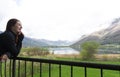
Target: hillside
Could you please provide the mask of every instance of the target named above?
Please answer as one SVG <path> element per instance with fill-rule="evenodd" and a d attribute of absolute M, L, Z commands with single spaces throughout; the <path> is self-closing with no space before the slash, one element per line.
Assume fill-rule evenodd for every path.
<path fill-rule="evenodd" d="M 63 41 L 57 40 L 59 41 L 53 41 L 42 39 L 38 39 L 25 37 L 23 41 L 23 46 L 26 46 L 24 47 L 29 46 L 34 47 L 32 46 L 36 47 L 37 45 L 37 47 L 42 46 L 67 46 L 71 44 L 72 42 L 67 41 Z"/>
<path fill-rule="evenodd" d="M 43 46 L 47 46 L 49 45 L 41 41 L 38 41 L 32 38 L 26 37 L 25 37 L 23 41 L 23 47 L 38 47 Z"/>
<path fill-rule="evenodd" d="M 84 35 L 84 37 L 81 37 L 78 41 L 71 45 L 71 46 L 75 47 L 79 47 L 77 46 L 82 45 L 80 44 L 86 41 L 94 41 L 98 42 L 102 44 L 118 43 L 120 43 L 120 18 L 115 19 L 113 22 L 112 21 L 109 27 L 105 29 L 95 32 L 94 32 L 89 35 Z"/>
<path fill-rule="evenodd" d="M 59 41 L 53 41 L 42 39 L 38 39 L 27 37 L 25 36 L 24 40 L 23 41 L 23 47 L 35 47 L 48 46 L 67 46 L 71 44 L 72 44 L 72 42 L 66 41 L 57 40 Z M 1 34 L 3 32 L 1 31 L 0 31 Z"/>
<path fill-rule="evenodd" d="M 38 40 L 41 41 L 51 46 L 68 46 L 72 44 L 74 42 L 66 41 L 59 40 L 57 41 L 53 41 L 42 39 Z"/>

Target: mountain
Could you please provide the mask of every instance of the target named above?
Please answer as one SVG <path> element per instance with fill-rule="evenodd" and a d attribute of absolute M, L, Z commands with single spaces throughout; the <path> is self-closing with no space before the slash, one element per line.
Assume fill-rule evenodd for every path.
<path fill-rule="evenodd" d="M 26 37 L 25 36 L 22 42 L 23 43 L 23 47 L 38 47 L 43 46 L 47 46 L 49 45 L 44 42 L 36 40 L 32 38 Z M 3 32 L 1 31 L 0 31 L 1 34 Z"/>
<path fill-rule="evenodd" d="M 35 39 L 27 37 L 25 37 L 23 41 L 23 47 L 38 47 L 43 46 L 47 46 L 49 45 L 41 41 L 39 41 Z"/>
<path fill-rule="evenodd" d="M 119 21 L 113 24 L 113 22 L 111 26 L 106 29 L 108 32 L 105 36 L 102 37 L 103 43 L 102 41 L 103 44 L 114 43 L 120 43 L 120 19 Z"/>
<path fill-rule="evenodd" d="M 25 37 L 23 41 L 23 47 L 34 47 L 47 46 L 67 46 L 71 44 L 72 44 L 72 42 L 66 41 L 57 40 L 59 41 L 53 41 L 42 39 L 38 39 L 27 37 Z M 1 34 L 3 32 L 1 31 L 0 31 Z"/>
<path fill-rule="evenodd" d="M 72 44 L 74 42 L 66 41 L 59 40 L 57 41 L 53 41 L 42 39 L 38 40 L 41 41 L 51 46 L 68 46 Z"/>
<path fill-rule="evenodd" d="M 44 39 L 38 39 L 25 37 L 23 41 L 23 46 L 33 46 L 31 47 L 36 46 L 34 47 L 38 46 L 36 47 L 43 46 L 70 46 L 68 45 L 72 44 L 72 42 L 66 41 L 62 41 L 60 40 L 56 41 L 52 41 Z"/>
<path fill-rule="evenodd" d="M 80 47 L 78 46 L 80 45 L 84 42 L 89 41 L 94 41 L 98 42 L 102 44 L 118 43 L 120 43 L 120 18 L 115 19 L 113 22 L 112 21 L 109 27 L 105 29 L 91 33 L 90 35 L 85 35 L 80 38 L 80 39 L 70 46 L 76 47 Z"/>
<path fill-rule="evenodd" d="M 23 40 L 23 47 L 38 47 L 43 46 L 47 46 L 49 45 L 44 42 L 33 39 L 34 38 L 25 37 Z M 0 31 L 1 34 L 3 32 L 1 31 Z"/>

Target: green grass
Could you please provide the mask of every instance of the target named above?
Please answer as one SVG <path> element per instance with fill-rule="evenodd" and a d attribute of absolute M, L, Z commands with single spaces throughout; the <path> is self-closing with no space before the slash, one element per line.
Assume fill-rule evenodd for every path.
<path fill-rule="evenodd" d="M 96 60 L 90 61 L 92 60 L 86 61 L 80 60 L 80 58 L 59 58 L 55 57 L 52 55 L 48 57 L 48 56 L 45 55 L 50 54 L 45 52 L 45 51 L 49 51 L 47 49 L 39 48 L 23 48 L 21 52 L 23 52 L 19 55 L 21 56 L 28 57 L 32 57 L 37 55 L 35 54 L 44 54 L 43 58 L 46 58 L 51 59 L 51 58 L 55 60 L 62 60 L 82 62 L 92 62 L 96 63 L 109 64 L 115 64 L 120 65 L 120 59 L 116 60 L 108 61 L 100 61 Z M 77 66 L 73 67 L 73 77 L 85 77 L 84 72 L 85 74 L 84 70 L 84 67 L 75 67 Z M 62 65 L 61 68 L 61 77 L 71 77 L 71 68 L 70 66 Z M 100 74 L 100 69 L 87 68 L 87 77 L 101 77 Z M 120 71 L 107 70 L 103 70 L 103 74 L 104 76 L 102 77 L 120 77 Z M 59 74 L 60 76 L 59 72 L 60 74 L 59 69 L 60 71 L 59 66 L 60 65 L 55 64 L 51 64 L 51 77 L 60 77 Z M 49 77 L 49 64 L 43 63 L 42 64 L 42 69 L 41 67 L 42 71 L 41 71 L 42 73 L 42 77 Z M 34 75 L 33 77 L 40 77 L 40 63 L 34 62 L 34 70 L 33 68 L 34 72 L 33 70 Z M 26 67 L 27 65 L 26 72 L 26 77 L 32 77 L 31 74 L 32 76 L 32 70 L 31 72 L 32 66 L 31 68 L 32 63 L 28 61 Z M 24 67 L 25 69 L 24 61 L 20 61 L 21 65 L 20 63 L 21 67 L 20 65 L 20 77 L 25 77 L 25 71 Z M 9 62 L 7 62 L 7 73 L 9 76 L 9 65 L 8 67 Z M 18 73 L 18 67 L 16 67 L 16 77 L 17 77 Z M 4 63 L 3 65 L 3 71 L 4 69 Z M 4 71 L 2 72 L 3 74 L 4 76 Z M 15 64 L 18 65 L 18 62 Z M 27 55 L 29 54 L 32 56 Z"/>
<path fill-rule="evenodd" d="M 66 65 L 62 65 L 61 68 L 61 77 L 71 77 L 71 67 Z M 77 66 L 73 67 L 73 77 L 85 77 L 84 75 L 85 71 L 84 73 L 84 67 L 75 67 Z M 100 69 L 88 68 L 87 69 L 87 77 L 101 77 L 100 74 Z M 120 77 L 120 71 L 107 70 L 103 70 L 103 74 L 104 76 L 102 77 Z M 59 65 L 55 64 L 51 64 L 51 77 L 59 77 L 59 72 L 60 68 L 59 70 Z M 41 67 L 42 71 L 42 77 L 49 77 L 49 64 L 43 63 L 42 63 L 42 69 Z M 34 77 L 39 77 L 40 75 L 40 63 L 35 62 L 34 65 Z M 31 62 L 27 62 L 27 77 L 31 77 L 31 72 L 32 74 L 31 69 Z M 114 62 L 114 63 L 109 61 L 107 62 L 98 62 L 96 63 L 111 64 L 120 64 L 120 62 Z M 21 76 L 19 77 L 23 77 L 24 76 L 24 64 L 24 62 L 22 66 L 22 63 L 21 66 L 22 67 L 23 67 L 22 69 L 21 67 L 21 71 L 23 72 L 21 72 Z"/>
<path fill-rule="evenodd" d="M 66 65 L 62 65 L 61 68 L 61 77 L 71 77 L 71 67 Z M 73 77 L 85 77 L 84 75 L 85 71 L 84 73 L 84 67 L 75 67 L 77 66 L 73 67 Z M 87 77 L 101 77 L 100 74 L 100 69 L 88 68 L 87 69 Z M 103 74 L 104 76 L 102 77 L 120 77 L 120 71 L 107 70 L 103 70 Z M 59 65 L 55 64 L 51 64 L 51 77 L 59 77 L 59 72 L 60 68 L 59 70 Z M 41 71 L 42 73 L 42 77 L 49 77 L 49 64 L 43 63 L 42 64 L 42 69 L 41 67 L 42 71 Z M 34 62 L 34 70 L 33 68 L 34 77 L 40 77 L 40 63 Z M 20 66 L 21 64 L 20 69 L 20 77 L 25 77 L 25 64 L 24 66 L 25 62 L 24 61 L 20 61 Z M 120 62 L 118 61 L 86 61 L 89 62 L 99 63 L 108 64 L 115 64 L 120 65 Z M 27 72 L 26 75 L 27 77 L 31 77 L 32 73 L 31 68 L 32 70 L 31 64 L 32 66 L 32 63 L 28 61 L 26 67 L 27 65 L 26 72 Z M 9 63 L 8 61 L 7 64 L 7 74 L 9 74 L 8 70 L 10 69 L 8 67 L 10 66 L 8 65 Z M 17 77 L 18 73 L 18 71 L 17 73 L 18 67 L 16 67 L 16 77 Z M 18 62 L 15 64 L 18 65 Z M 4 70 L 2 73 L 3 73 L 4 76 Z M 4 67 L 4 64 L 3 62 L 3 66 Z M 63 59 L 58 59 L 61 60 Z M 65 58 L 64 60 L 66 60 Z M 84 62 L 86 62 L 85 60 Z M 5 69 L 3 68 L 3 70 Z"/>
<path fill-rule="evenodd" d="M 87 77 L 101 77 L 100 74 L 100 69 L 87 68 Z M 82 67 L 73 67 L 73 77 L 85 77 L 84 74 L 84 68 Z M 61 65 L 61 77 L 71 77 L 71 67 L 63 65 L 62 67 Z M 119 71 L 105 70 L 102 72 L 104 73 L 104 77 L 120 77 L 120 72 Z M 51 77 L 59 77 L 59 66 L 57 65 L 52 65 Z M 44 70 L 42 72 L 42 77 L 49 77 L 48 68 L 44 68 Z M 37 76 L 39 75 L 35 76 L 35 77 L 39 77 Z"/>
<path fill-rule="evenodd" d="M 91 60 L 87 61 L 80 60 L 80 58 L 60 58 L 54 57 L 54 56 L 53 54 L 52 59 L 59 60 L 57 61 L 61 60 L 65 60 L 66 62 L 66 60 L 70 61 L 85 62 L 91 62 L 105 64 L 115 64 L 120 65 L 120 61 L 119 60 L 105 61 L 93 60 L 92 62 Z M 84 73 L 85 73 L 84 71 L 84 67 L 75 67 L 77 66 L 73 67 L 73 77 L 85 77 Z M 62 65 L 61 68 L 61 77 L 71 77 L 71 68 L 70 66 Z M 103 70 L 103 77 L 120 77 L 120 71 L 107 70 Z M 100 69 L 88 68 L 87 69 L 87 77 L 101 77 L 100 74 Z M 53 64 L 51 64 L 51 77 L 60 77 L 59 74 L 59 65 Z M 49 77 L 49 65 L 44 63 L 42 63 L 42 77 Z M 35 62 L 34 65 L 34 77 L 40 77 L 40 64 Z M 30 63 L 28 64 L 27 65 L 27 77 L 31 77 L 31 63 Z M 21 71 L 21 76 L 19 77 L 24 77 L 24 72 L 22 73 Z M 44 58 L 52 58 L 50 57 L 44 56 Z M 21 68 L 22 71 L 24 71 L 24 68 Z M 21 66 L 24 67 L 24 65 Z M 30 51 L 31 52 L 32 52 L 34 51 Z M 29 51 L 27 50 L 28 51 L 29 53 Z"/>
<path fill-rule="evenodd" d="M 49 52 L 48 48 L 38 47 L 29 47 L 31 48 L 27 47 L 29 48 L 22 48 L 20 54 L 18 55 L 23 57 L 26 56 L 28 57 L 33 56 L 44 56 L 49 54 Z"/>

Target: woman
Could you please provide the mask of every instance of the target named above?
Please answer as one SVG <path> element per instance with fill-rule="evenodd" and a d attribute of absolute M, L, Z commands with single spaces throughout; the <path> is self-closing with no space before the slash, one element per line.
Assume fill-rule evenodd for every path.
<path fill-rule="evenodd" d="M 21 22 L 17 19 L 10 19 L 7 23 L 7 24 L 5 32 L 1 33 L 0 36 L 0 59 L 3 60 L 7 60 L 9 58 L 13 57 L 17 57 L 19 53 L 22 46 L 22 41 L 24 37 L 23 33 L 21 31 L 22 27 Z"/>

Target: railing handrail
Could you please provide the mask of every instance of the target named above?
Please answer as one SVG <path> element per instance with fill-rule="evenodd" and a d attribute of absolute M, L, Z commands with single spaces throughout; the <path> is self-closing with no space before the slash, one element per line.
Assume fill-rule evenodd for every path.
<path fill-rule="evenodd" d="M 38 62 L 45 63 L 56 64 L 67 65 L 74 66 L 83 67 L 96 68 L 103 69 L 112 70 L 116 70 L 120 71 L 120 65 L 110 64 L 105 64 L 95 63 L 89 62 L 91 63 L 87 62 L 81 62 L 69 61 L 59 60 L 45 59 L 41 58 L 43 59 L 39 58 L 28 58 L 22 57 L 18 57 L 14 59 L 16 60 L 20 60 L 27 61 Z"/>

